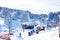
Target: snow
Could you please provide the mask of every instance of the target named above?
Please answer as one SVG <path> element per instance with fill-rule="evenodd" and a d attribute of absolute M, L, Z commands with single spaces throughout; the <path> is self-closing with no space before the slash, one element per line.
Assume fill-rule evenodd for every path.
<path fill-rule="evenodd" d="M 22 34 L 20 38 L 19 35 L 20 31 L 16 32 L 18 31 L 15 32 L 14 35 L 10 35 L 11 40 L 60 40 L 58 31 L 58 27 L 56 28 L 52 28 L 51 30 L 41 31 L 40 30 L 39 34 L 34 33 L 33 35 L 29 36 L 28 37 L 28 32 L 32 30 L 25 30 L 25 32 L 22 32 L 21 30 L 21 35 Z M 8 31 L 5 33 L 6 32 L 1 32 L 0 34 L 5 34 L 8 33 Z M 16 30 L 20 29 L 19 30 L 21 29 L 18 28 L 16 28 Z M 2 29 L 4 29 L 9 30 L 5 28 L 5 27 Z M 0 22 L 0 23 L 4 23 L 2 22 Z M 2 39 L 0 39 L 0 40 L 4 40 Z"/>
<path fill-rule="evenodd" d="M 29 36 L 28 35 L 28 30 L 25 30 L 25 32 L 22 32 L 22 36 L 21 37 L 15 36 L 17 35 L 10 36 L 11 40 L 60 40 L 58 33 L 58 27 L 56 28 L 52 28 L 51 30 L 41 31 L 40 30 L 39 34 L 34 33 L 33 35 Z M 29 31 L 30 31 L 30 30 L 29 29 Z"/>
<path fill-rule="evenodd" d="M 0 18 L 0 25 L 3 25 L 4 23 L 4 19 L 2 18 Z"/>
<path fill-rule="evenodd" d="M 22 35 L 25 35 L 21 37 L 23 37 L 23 40 L 60 40 L 58 33 L 58 28 L 54 29 L 56 28 L 52 28 L 51 30 L 42 31 L 38 34 L 36 34 L 36 33 L 31 36 L 27 36 L 26 32 L 25 34 L 23 33 Z"/>
<path fill-rule="evenodd" d="M 13 35 L 10 35 L 11 40 L 23 40 L 23 38 Z"/>
<path fill-rule="evenodd" d="M 0 20 L 0 24 L 3 25 L 4 24 L 4 20 Z"/>

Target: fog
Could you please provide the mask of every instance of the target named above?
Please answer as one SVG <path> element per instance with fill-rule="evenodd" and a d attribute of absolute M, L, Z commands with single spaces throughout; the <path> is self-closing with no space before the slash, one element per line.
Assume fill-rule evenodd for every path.
<path fill-rule="evenodd" d="M 47 14 L 52 11 L 53 12 L 55 12 L 60 11 L 60 0 L 0 0 L 0 7 L 6 7 L 14 9 L 24 10 L 28 10 L 35 14 L 42 14 L 40 13 L 44 14 Z"/>

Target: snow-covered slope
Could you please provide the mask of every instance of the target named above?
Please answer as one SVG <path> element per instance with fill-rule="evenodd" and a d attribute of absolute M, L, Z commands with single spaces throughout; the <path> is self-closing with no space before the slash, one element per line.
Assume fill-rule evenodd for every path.
<path fill-rule="evenodd" d="M 60 40 L 58 33 L 58 27 L 57 29 L 53 28 L 50 30 L 42 31 L 38 34 L 34 34 L 31 36 L 25 36 L 28 34 L 24 33 L 26 34 L 22 33 L 22 35 L 25 35 L 21 37 L 23 37 L 23 40 Z"/>

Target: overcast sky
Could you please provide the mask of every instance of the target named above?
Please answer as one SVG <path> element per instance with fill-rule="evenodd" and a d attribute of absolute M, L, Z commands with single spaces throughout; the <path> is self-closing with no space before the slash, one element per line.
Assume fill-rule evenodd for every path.
<path fill-rule="evenodd" d="M 54 12 L 55 11 L 60 11 L 60 0 L 0 0 L 0 6 L 2 7 L 6 7 L 15 9 L 24 10 L 28 10 L 35 14 L 37 14 L 46 13 L 46 14 L 50 12 L 50 11 Z"/>

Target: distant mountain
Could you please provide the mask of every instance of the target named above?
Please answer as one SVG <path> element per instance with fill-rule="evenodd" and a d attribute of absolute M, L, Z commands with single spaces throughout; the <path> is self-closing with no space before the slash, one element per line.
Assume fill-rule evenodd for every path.
<path fill-rule="evenodd" d="M 6 17 L 9 18 L 9 17 L 12 18 L 12 20 L 17 20 L 17 19 L 21 19 L 24 22 L 24 21 L 26 22 L 29 21 L 29 19 L 39 20 L 42 19 L 42 20 L 45 20 L 45 18 L 48 18 L 49 20 L 53 20 L 54 19 L 55 20 L 55 18 L 58 18 L 58 15 L 57 14 L 59 14 L 60 15 L 60 12 L 58 12 L 55 14 L 51 12 L 48 16 L 47 14 L 41 14 L 39 15 L 39 14 L 34 14 L 30 12 L 29 10 L 24 11 L 24 10 L 10 9 L 10 8 L 0 7 L 0 17 L 3 17 L 4 19 Z M 56 19 L 57 21 L 58 19 Z M 49 18 L 48 18 L 49 17 Z"/>

